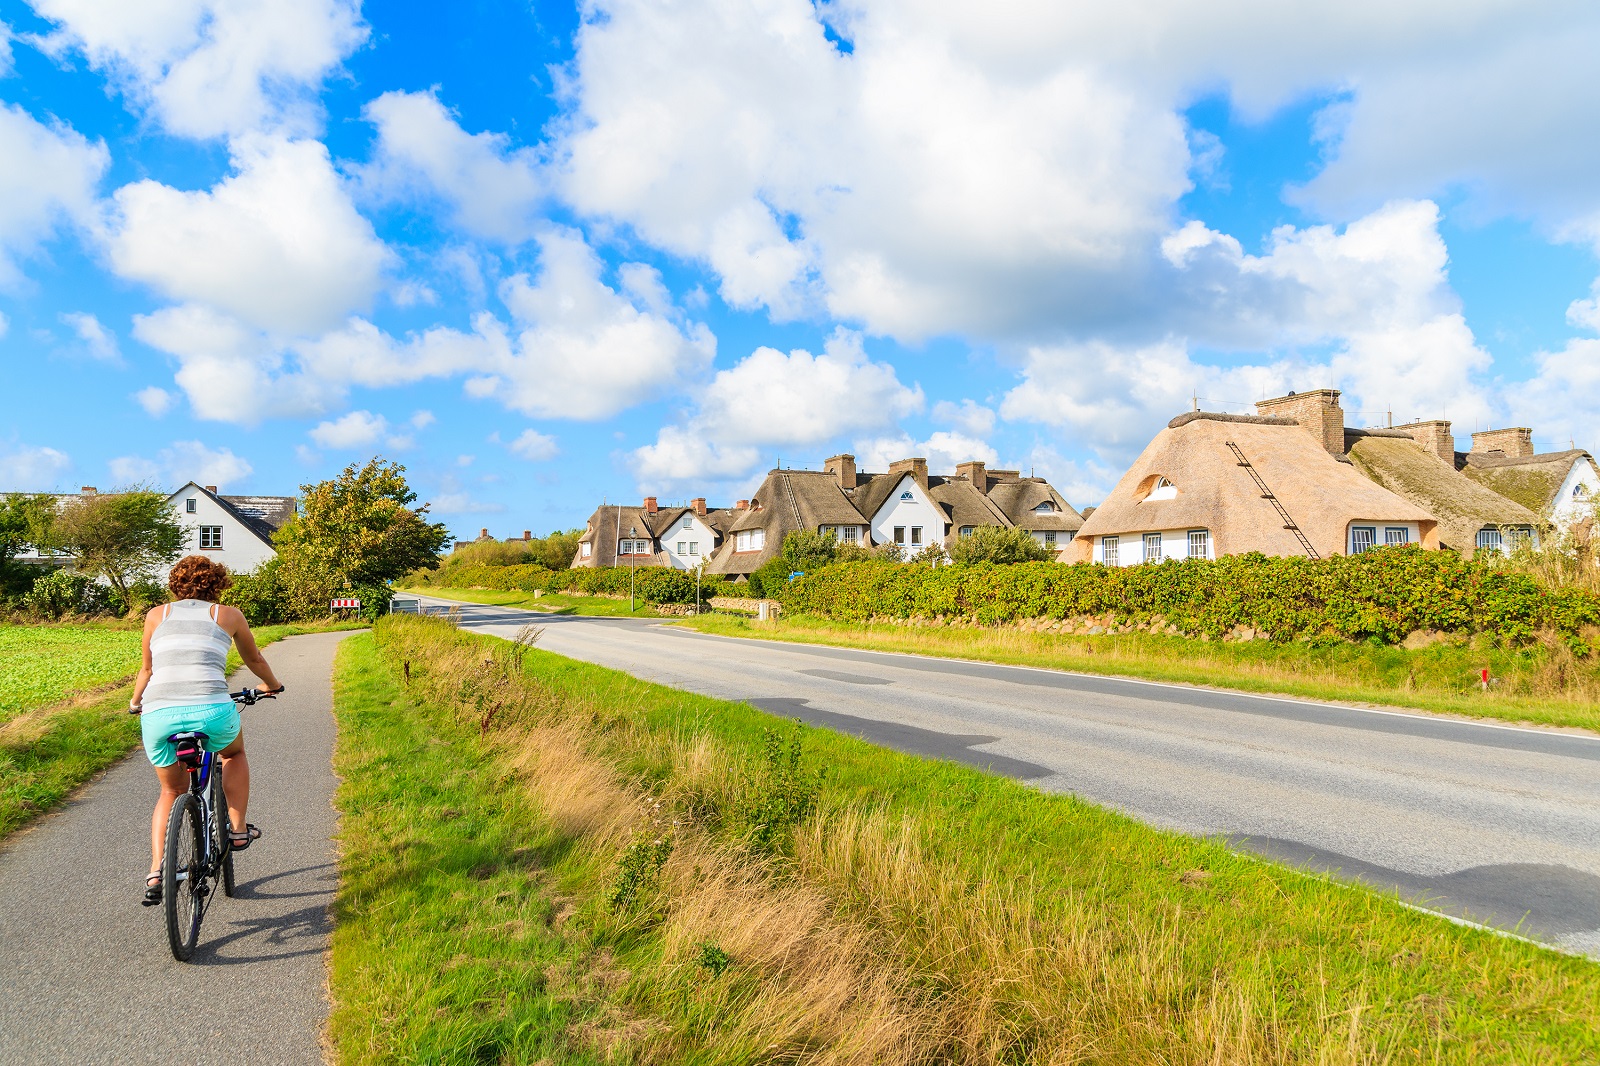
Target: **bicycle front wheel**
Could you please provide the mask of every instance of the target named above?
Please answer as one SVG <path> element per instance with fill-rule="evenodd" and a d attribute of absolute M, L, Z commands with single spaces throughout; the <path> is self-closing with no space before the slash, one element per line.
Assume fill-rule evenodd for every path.
<path fill-rule="evenodd" d="M 200 806 L 194 794 L 186 793 L 176 799 L 169 820 L 162 866 L 163 898 L 170 949 L 175 959 L 184 963 L 191 958 L 195 948 L 204 907 L 204 877 L 205 843 Z"/>

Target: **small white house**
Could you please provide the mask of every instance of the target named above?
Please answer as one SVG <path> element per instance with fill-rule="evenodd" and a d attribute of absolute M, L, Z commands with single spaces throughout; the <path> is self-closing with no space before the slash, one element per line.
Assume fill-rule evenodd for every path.
<path fill-rule="evenodd" d="M 678 569 L 693 570 L 712 557 L 718 542 L 716 534 L 705 518 L 699 515 L 692 509 L 685 509 L 681 515 L 675 517 L 670 524 L 659 533 L 658 537 L 668 565 Z"/>
<path fill-rule="evenodd" d="M 274 532 L 295 513 L 295 501 L 293 497 L 241 496 L 220 496 L 214 486 L 202 486 L 191 481 L 168 497 L 176 517 L 186 532 L 184 554 L 199 554 L 223 564 L 233 573 L 249 572 L 276 555 L 271 539 Z M 164 571 L 159 580 L 166 580 Z"/>

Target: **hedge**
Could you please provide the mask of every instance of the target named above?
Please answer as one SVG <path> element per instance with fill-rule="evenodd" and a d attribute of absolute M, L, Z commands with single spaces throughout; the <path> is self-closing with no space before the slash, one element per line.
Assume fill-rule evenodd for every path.
<path fill-rule="evenodd" d="M 953 565 L 934 568 L 870 562 L 836 564 L 799 578 L 780 592 L 786 609 L 843 621 L 879 619 L 961 619 L 993 626 L 1027 619 L 1105 616 L 1124 624 L 1160 619 L 1186 633 L 1220 637 L 1242 625 L 1281 641 L 1303 638 L 1399 642 L 1416 629 L 1490 635 L 1504 644 L 1524 644 L 1542 632 L 1554 632 L 1582 655 L 1593 651 L 1600 622 L 1600 598 L 1579 590 L 1544 588 L 1529 576 L 1497 565 L 1465 561 L 1455 553 L 1405 546 L 1319 560 L 1249 554 L 1213 560 L 1183 560 L 1120 568 L 1089 564 L 1044 563 Z"/>
<path fill-rule="evenodd" d="M 641 567 L 577 568 L 552 571 L 536 564 L 520 564 L 507 566 L 483 565 L 446 566 L 434 571 L 419 571 L 406 578 L 406 585 L 426 587 L 482 588 L 509 591 L 560 593 L 571 592 L 590 595 L 625 596 L 629 594 L 631 580 L 640 599 L 654 603 L 693 603 L 695 599 L 695 576 L 693 572 L 667 567 Z M 727 583 L 721 577 L 707 576 L 701 581 L 702 598 L 723 594 Z"/>

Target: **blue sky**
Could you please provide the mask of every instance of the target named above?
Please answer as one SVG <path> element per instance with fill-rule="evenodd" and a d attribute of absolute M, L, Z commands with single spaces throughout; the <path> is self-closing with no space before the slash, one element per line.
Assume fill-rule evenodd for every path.
<path fill-rule="evenodd" d="M 376 453 L 403 461 L 434 511 L 462 536 L 578 526 L 600 500 L 745 496 L 766 469 L 854 451 L 869 468 L 915 453 L 941 468 L 970 457 L 1050 475 L 1077 506 L 1095 503 L 1156 429 L 1191 402 L 1229 411 L 1294 388 L 1341 387 L 1352 424 L 1446 416 L 1464 434 L 1496 424 L 1531 424 L 1540 446 L 1592 445 L 1600 419 L 1600 126 L 1600 9 L 1578 2 L 1267 3 L 1143 4 L 599 0 L 581 5 L 490 0 L 434 5 L 317 0 L 0 0 L 0 490 L 215 481 L 230 492 L 284 493 Z"/>

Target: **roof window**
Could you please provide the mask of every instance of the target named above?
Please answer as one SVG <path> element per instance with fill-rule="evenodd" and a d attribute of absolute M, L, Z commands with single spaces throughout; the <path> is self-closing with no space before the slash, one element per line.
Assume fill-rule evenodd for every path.
<path fill-rule="evenodd" d="M 1135 502 L 1142 502 L 1172 499 L 1176 497 L 1178 491 L 1171 481 L 1161 475 L 1153 474 L 1142 479 L 1134 493 Z"/>
<path fill-rule="evenodd" d="M 1035 514 L 1047 514 L 1054 513 L 1057 509 L 1054 503 L 1049 500 L 1043 501 L 1034 508 Z"/>

